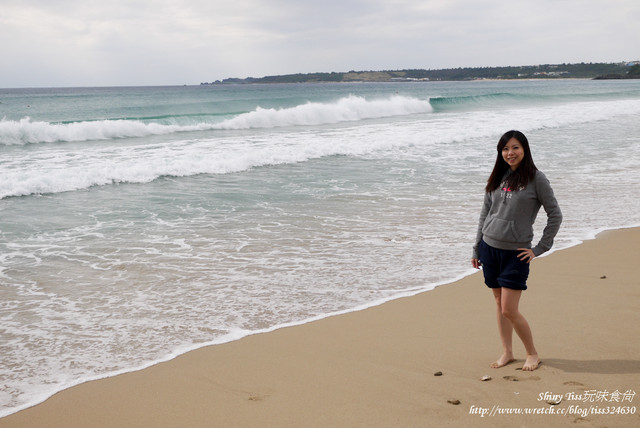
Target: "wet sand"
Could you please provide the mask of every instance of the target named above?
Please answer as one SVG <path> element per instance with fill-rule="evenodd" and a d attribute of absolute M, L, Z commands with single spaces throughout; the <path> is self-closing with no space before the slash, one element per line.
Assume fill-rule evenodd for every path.
<path fill-rule="evenodd" d="M 398 299 L 373 308 L 245 338 L 236 342 L 204 348 L 140 371 L 79 385 L 57 394 L 41 404 L 1 419 L 0 427 L 292 427 L 559 426 L 640 426 L 640 365 L 640 309 L 640 277 L 638 259 L 640 247 L 640 228 L 606 232 L 583 244 L 536 259 L 519 307 L 530 323 L 542 363 L 536 372 L 520 371 L 525 355 L 521 342 L 514 335 L 514 349 L 517 361 L 497 370 L 488 367 L 501 353 L 492 295 L 482 282 L 481 273 L 412 297 Z M 563 398 L 559 404 L 549 404 L 559 396 Z M 507 412 L 534 413 L 518 415 Z"/>

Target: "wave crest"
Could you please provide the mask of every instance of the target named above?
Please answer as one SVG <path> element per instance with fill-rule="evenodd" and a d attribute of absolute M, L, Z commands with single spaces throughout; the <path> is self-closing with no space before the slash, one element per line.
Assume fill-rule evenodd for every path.
<path fill-rule="evenodd" d="M 163 134 L 175 132 L 181 127 L 154 123 L 145 123 L 134 120 L 106 120 L 65 123 L 52 123 L 41 121 L 33 121 L 28 116 L 18 121 L 0 120 L 0 144 L 9 145 L 61 142 L 73 142 L 93 140 L 102 140 Z"/>
<path fill-rule="evenodd" d="M 343 122 L 432 112 L 432 108 L 429 101 L 403 96 L 394 96 L 387 99 L 375 100 L 367 100 L 362 97 L 352 95 L 341 99 L 334 103 L 309 103 L 290 108 L 276 109 L 264 109 L 259 107 L 253 111 L 222 122 L 219 126 L 222 129 L 272 128 L 286 126 L 303 126 L 329 124 Z"/>
<path fill-rule="evenodd" d="M 252 129 L 331 124 L 344 122 L 432 112 L 430 102 L 409 97 L 394 96 L 387 99 L 371 100 L 356 96 L 348 96 L 331 103 L 308 103 L 289 108 L 269 109 L 258 107 L 254 110 L 220 122 L 219 116 L 198 117 L 199 123 L 184 123 L 195 118 L 177 116 L 166 118 L 164 123 L 125 119 L 86 121 L 67 123 L 53 123 L 42 121 L 32 121 L 29 116 L 17 121 L 4 119 L 0 121 L 0 145 L 18 145 L 42 143 L 91 141 L 141 137 L 195 131 Z"/>

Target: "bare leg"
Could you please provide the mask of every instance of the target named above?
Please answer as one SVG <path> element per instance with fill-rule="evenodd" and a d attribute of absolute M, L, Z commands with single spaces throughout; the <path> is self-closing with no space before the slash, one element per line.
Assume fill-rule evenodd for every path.
<path fill-rule="evenodd" d="M 495 362 L 490 365 L 493 368 L 500 368 L 514 361 L 515 359 L 512 350 L 512 337 L 513 327 L 510 320 L 503 315 L 502 306 L 502 288 L 494 288 L 492 289 L 496 303 L 497 311 L 497 317 L 498 327 L 503 348 L 503 353 Z"/>
<path fill-rule="evenodd" d="M 532 333 L 529 325 L 527 321 L 519 311 L 518 307 L 522 291 L 505 288 L 501 288 L 501 312 L 502 316 L 509 320 L 517 334 L 524 344 L 527 354 L 525 362 L 522 369 L 524 371 L 532 371 L 538 368 L 540 361 L 535 347 L 533 341 Z"/>

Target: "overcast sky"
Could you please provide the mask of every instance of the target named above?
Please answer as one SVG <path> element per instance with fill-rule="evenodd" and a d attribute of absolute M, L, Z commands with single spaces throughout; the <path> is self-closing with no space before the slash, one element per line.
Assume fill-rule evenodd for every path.
<path fill-rule="evenodd" d="M 92 86 L 197 84 L 229 77 L 258 77 L 277 74 L 363 70 L 429 69 L 486 66 L 524 65 L 586 62 L 614 62 L 640 59 L 640 0 L 363 0 L 0 0 L 0 87 Z"/>

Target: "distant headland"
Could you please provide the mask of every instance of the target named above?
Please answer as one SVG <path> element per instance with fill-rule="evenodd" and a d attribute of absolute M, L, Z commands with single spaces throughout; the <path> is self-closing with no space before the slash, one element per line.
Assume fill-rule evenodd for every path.
<path fill-rule="evenodd" d="M 605 63 L 547 64 L 543 65 L 496 67 L 473 67 L 449 69 L 413 69 L 389 71 L 362 71 L 303 73 L 260 77 L 232 78 L 201 83 L 201 85 L 265 83 L 304 83 L 327 82 L 396 82 L 419 81 L 454 81 L 508 79 L 569 78 L 598 79 L 640 79 L 640 60 L 631 62 Z"/>

